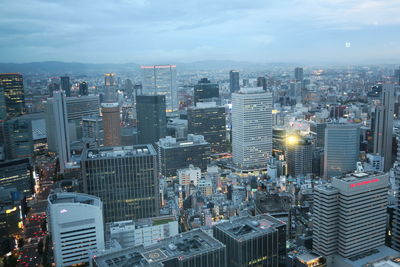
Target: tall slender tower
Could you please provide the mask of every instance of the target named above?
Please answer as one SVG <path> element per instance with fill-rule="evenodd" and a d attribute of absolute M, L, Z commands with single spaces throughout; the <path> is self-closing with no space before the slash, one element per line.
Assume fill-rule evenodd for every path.
<path fill-rule="evenodd" d="M 395 89 L 394 84 L 383 84 L 382 91 L 382 99 L 380 104 L 375 107 L 374 135 L 374 153 L 381 155 L 384 159 L 384 172 L 388 171 L 392 166 L 392 148 L 393 126 L 394 102 L 394 93 Z"/>
<path fill-rule="evenodd" d="M 22 74 L 18 73 L 0 73 L 0 88 L 2 88 L 2 95 L 4 95 L 5 101 L 6 111 L 7 117 L 15 117 L 24 114 L 25 110 L 25 103 L 23 83 L 23 79 Z"/>
<path fill-rule="evenodd" d="M 396 197 L 395 208 L 393 217 L 392 222 L 392 238 L 391 242 L 392 244 L 392 248 L 397 250 L 400 251 L 400 193 L 399 195 L 400 187 L 400 140 L 398 137 L 397 139 L 397 164 L 395 164 L 394 172 L 395 176 L 395 188 L 397 192 Z"/>
<path fill-rule="evenodd" d="M 239 79 L 239 71 L 237 70 L 232 70 L 229 72 L 230 78 L 230 91 L 231 93 L 238 92 L 240 90 Z"/>
<path fill-rule="evenodd" d="M 70 78 L 67 76 L 62 76 L 64 77 L 60 77 L 61 87 L 62 90 L 65 91 L 66 96 L 69 97 L 71 96 L 71 91 Z"/>
<path fill-rule="evenodd" d="M 232 143 L 233 155 L 233 159 L 234 163 L 245 167 L 262 166 L 266 166 L 268 159 L 272 153 L 272 94 L 263 90 L 262 88 L 243 88 L 238 92 L 232 94 L 232 127 L 233 139 Z"/>
<path fill-rule="evenodd" d="M 120 146 L 121 144 L 121 135 L 120 130 L 121 132 L 120 119 L 120 109 L 118 103 L 104 103 L 101 105 L 102 107 L 103 122 L 104 136 L 104 145 L 107 146 Z"/>

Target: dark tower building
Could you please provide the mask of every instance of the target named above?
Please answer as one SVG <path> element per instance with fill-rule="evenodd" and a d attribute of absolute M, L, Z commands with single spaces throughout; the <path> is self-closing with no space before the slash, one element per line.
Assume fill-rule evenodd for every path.
<path fill-rule="evenodd" d="M 258 77 L 257 80 L 257 87 L 262 87 L 265 91 L 267 88 L 266 78 L 264 77 Z"/>
<path fill-rule="evenodd" d="M 199 102 L 204 102 L 218 100 L 219 96 L 219 86 L 220 85 L 211 83 L 207 78 L 202 78 L 198 83 L 198 84 L 194 86 L 194 103 L 196 104 Z"/>
<path fill-rule="evenodd" d="M 229 74 L 230 74 L 230 91 L 231 93 L 236 92 L 240 90 L 239 81 L 239 71 L 235 70 L 231 70 Z"/>
<path fill-rule="evenodd" d="M 85 82 L 80 83 L 79 86 L 79 94 L 82 96 L 88 95 L 89 94 L 88 90 L 88 86 L 87 82 L 83 81 Z"/>
<path fill-rule="evenodd" d="M 188 109 L 188 133 L 193 134 L 199 135 L 203 135 L 205 140 L 210 143 L 212 152 L 225 152 L 226 148 L 226 114 L 225 107 L 216 106 L 212 101 L 211 103 L 201 103 L 196 107 Z"/>
<path fill-rule="evenodd" d="M 61 90 L 65 91 L 66 97 L 70 97 L 71 95 L 71 91 L 70 78 L 67 76 L 62 76 L 64 77 L 60 77 L 61 89 Z"/>
<path fill-rule="evenodd" d="M 303 81 L 303 68 L 299 67 L 298 67 L 296 68 L 295 69 L 295 79 L 298 81 Z"/>
<path fill-rule="evenodd" d="M 3 94 L 5 99 L 6 113 L 9 118 L 18 116 L 24 114 L 25 110 L 25 103 L 23 83 L 23 78 L 21 74 L 17 73 L 4 73 L 0 75 L 0 87 L 3 91 Z"/>
<path fill-rule="evenodd" d="M 159 189 L 157 173 L 157 154 L 152 145 L 139 145 L 136 146 L 102 147 L 88 150 L 83 154 L 81 163 L 84 192 L 101 198 L 104 206 L 104 218 L 105 222 L 111 222 L 159 216 Z"/>
<path fill-rule="evenodd" d="M 151 144 L 157 142 L 161 138 L 166 136 L 167 123 L 166 114 L 166 110 L 165 95 L 138 95 L 137 98 L 137 103 L 136 107 L 137 111 L 138 129 L 138 144 Z"/>

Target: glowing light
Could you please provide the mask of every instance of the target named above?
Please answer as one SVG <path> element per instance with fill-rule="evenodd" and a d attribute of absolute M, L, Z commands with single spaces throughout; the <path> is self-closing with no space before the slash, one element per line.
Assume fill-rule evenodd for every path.
<path fill-rule="evenodd" d="M 60 210 L 60 212 L 61 214 L 66 213 L 69 211 L 65 209 L 64 209 Z"/>
<path fill-rule="evenodd" d="M 350 188 L 351 188 L 363 185 L 372 183 L 379 182 L 379 179 L 372 179 L 374 180 L 370 180 L 357 183 L 351 184 L 350 183 Z"/>
<path fill-rule="evenodd" d="M 297 136 L 291 135 L 293 136 L 288 136 L 286 139 L 286 144 L 289 145 L 297 145 L 299 141 L 299 138 Z"/>
<path fill-rule="evenodd" d="M 272 114 L 275 114 L 279 113 L 279 110 L 273 109 L 272 112 Z"/>
<path fill-rule="evenodd" d="M 15 208 L 9 209 L 6 210 L 6 214 L 8 214 L 16 211 L 17 209 L 17 207 L 13 207 Z"/>

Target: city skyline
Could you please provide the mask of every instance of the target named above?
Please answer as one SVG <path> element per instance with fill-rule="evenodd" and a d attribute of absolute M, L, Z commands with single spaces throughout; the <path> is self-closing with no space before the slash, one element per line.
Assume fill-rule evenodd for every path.
<path fill-rule="evenodd" d="M 396 45 L 400 40 L 397 31 L 400 21 L 396 15 L 400 10 L 400 3 L 394 0 L 387 1 L 331 0 L 315 2 L 308 0 L 294 1 L 253 1 L 247 4 L 240 1 L 175 1 L 166 3 L 143 0 L 124 0 L 112 2 L 100 1 L 86 1 L 79 4 L 81 16 L 77 15 L 74 3 L 63 1 L 54 2 L 42 0 L 8 1 L 4 3 L 8 8 L 0 11 L 2 19 L 0 53 L 0 62 L 66 61 L 94 63 L 113 62 L 117 63 L 138 62 L 145 64 L 151 64 L 173 62 L 189 62 L 214 59 L 256 62 L 353 63 L 394 63 L 400 59 L 400 50 Z"/>

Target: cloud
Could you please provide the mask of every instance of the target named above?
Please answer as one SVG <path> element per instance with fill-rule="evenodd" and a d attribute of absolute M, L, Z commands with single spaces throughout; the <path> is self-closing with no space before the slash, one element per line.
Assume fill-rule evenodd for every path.
<path fill-rule="evenodd" d="M 2 0 L 2 6 L 7 8 L 0 9 L 0 62 L 18 62 L 52 60 L 105 62 L 128 62 L 165 60 L 178 61 L 217 59 L 248 60 L 253 61 L 262 58 L 280 61 L 297 61 L 324 58 L 334 60 L 345 55 L 340 46 L 349 40 L 365 51 L 371 51 L 369 55 L 383 58 L 398 57 L 398 50 L 386 48 L 378 53 L 379 45 L 364 41 L 375 35 L 387 42 L 398 43 L 400 39 L 397 28 L 400 24 L 400 2 L 396 0 L 379 1 L 375 0 L 273 0 L 269 1 L 261 0 L 246 1 L 240 0 L 117 0 L 113 1 L 99 0 L 87 0 L 83 1 L 71 0 Z M 362 60 L 364 55 L 355 53 L 355 59 Z"/>

